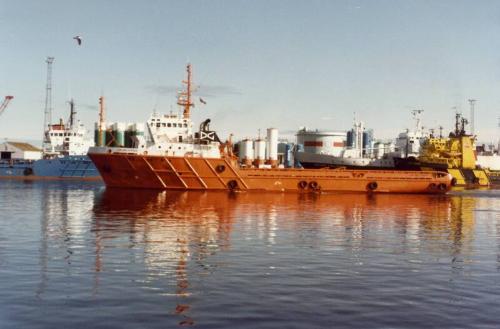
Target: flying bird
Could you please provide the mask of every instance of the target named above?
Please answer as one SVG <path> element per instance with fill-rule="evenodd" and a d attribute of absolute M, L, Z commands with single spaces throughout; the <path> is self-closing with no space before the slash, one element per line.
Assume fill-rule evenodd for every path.
<path fill-rule="evenodd" d="M 205 100 L 200 97 L 199 100 L 201 103 L 206 105 L 207 104 Z"/>
<path fill-rule="evenodd" d="M 75 39 L 77 42 L 79 46 L 81 46 L 82 40 L 80 36 L 76 36 L 72 39 Z"/>

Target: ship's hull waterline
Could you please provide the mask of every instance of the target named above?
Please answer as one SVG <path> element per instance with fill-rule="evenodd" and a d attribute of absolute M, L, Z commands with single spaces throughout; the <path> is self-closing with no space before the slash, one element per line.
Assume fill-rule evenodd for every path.
<path fill-rule="evenodd" d="M 0 161 L 0 179 L 40 180 L 68 180 L 91 181 L 100 181 L 101 178 L 96 168 L 92 162 L 88 157 L 84 156 L 72 156 L 58 157 L 50 159 L 41 159 L 33 161 Z"/>
<path fill-rule="evenodd" d="M 106 185 L 112 187 L 176 190 L 218 190 L 251 191 L 304 192 L 328 192 L 332 191 L 351 192 L 404 193 L 428 193 L 437 194 L 447 192 L 451 187 L 452 178 L 449 174 L 441 172 L 409 171 L 357 170 L 311 169 L 276 169 L 240 168 L 230 157 L 222 158 L 184 157 L 114 153 L 116 152 L 103 153 L 97 152 L 88 154 L 100 173 Z"/>

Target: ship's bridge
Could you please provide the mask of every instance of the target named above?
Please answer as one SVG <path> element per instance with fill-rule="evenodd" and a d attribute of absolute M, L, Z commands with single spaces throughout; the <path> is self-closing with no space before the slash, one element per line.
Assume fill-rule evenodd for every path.
<path fill-rule="evenodd" d="M 79 120 L 74 126 L 67 126 L 62 123 L 51 125 L 46 133 L 46 144 L 44 147 L 44 153 L 52 154 L 83 155 L 87 153 L 89 147 L 94 145 L 93 141 L 86 138 L 86 134 L 87 132 L 84 125 Z"/>
<path fill-rule="evenodd" d="M 174 114 L 168 114 L 162 115 L 157 113 L 153 113 L 147 123 L 152 138 L 154 142 L 159 142 L 163 141 L 168 142 L 185 142 L 192 139 L 192 124 L 191 120 L 183 118 L 184 117 Z"/>

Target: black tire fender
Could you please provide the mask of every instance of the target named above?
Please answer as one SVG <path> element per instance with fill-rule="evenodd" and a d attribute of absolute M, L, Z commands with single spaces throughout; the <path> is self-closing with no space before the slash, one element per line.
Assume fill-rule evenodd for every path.
<path fill-rule="evenodd" d="M 218 164 L 220 165 L 217 165 L 215 169 L 217 173 L 221 173 L 225 171 L 226 168 L 225 167 L 223 164 Z"/>
<path fill-rule="evenodd" d="M 227 186 L 230 190 L 234 190 L 238 188 L 238 184 L 236 180 L 230 180 L 229 182 L 228 180 Z"/>
<path fill-rule="evenodd" d="M 367 184 L 367 189 L 371 191 L 373 191 L 377 189 L 378 187 L 378 186 L 377 182 L 371 182 Z"/>
<path fill-rule="evenodd" d="M 26 176 L 33 175 L 33 169 L 31 168 L 26 168 L 23 170 L 23 174 Z"/>
<path fill-rule="evenodd" d="M 310 189 L 315 190 L 318 188 L 318 183 L 315 181 L 311 181 L 310 183 L 309 181 L 309 185 L 308 183 Z"/>

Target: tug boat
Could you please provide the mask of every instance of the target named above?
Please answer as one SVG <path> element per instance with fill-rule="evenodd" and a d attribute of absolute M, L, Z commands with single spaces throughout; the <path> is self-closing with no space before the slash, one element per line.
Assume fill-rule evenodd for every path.
<path fill-rule="evenodd" d="M 276 160 L 269 160 L 266 165 L 240 166 L 237 158 L 234 154 L 231 140 L 222 143 L 215 131 L 210 130 L 210 119 L 204 120 L 193 134 L 193 124 L 190 118 L 190 111 L 194 104 L 192 97 L 192 80 L 191 65 L 187 64 L 187 79 L 183 82 L 186 88 L 178 96 L 177 104 L 183 108 L 182 114 L 161 115 L 154 113 L 146 123 L 151 138 L 137 140 L 133 148 L 99 146 L 91 147 L 88 154 L 108 187 L 136 188 L 170 190 L 217 190 L 240 191 L 317 192 L 325 192 L 412 193 L 425 193 L 438 194 L 445 193 L 451 188 L 452 176 L 445 172 L 427 171 L 359 170 L 352 170 L 341 168 L 333 169 L 329 168 L 321 169 L 278 168 Z"/>

